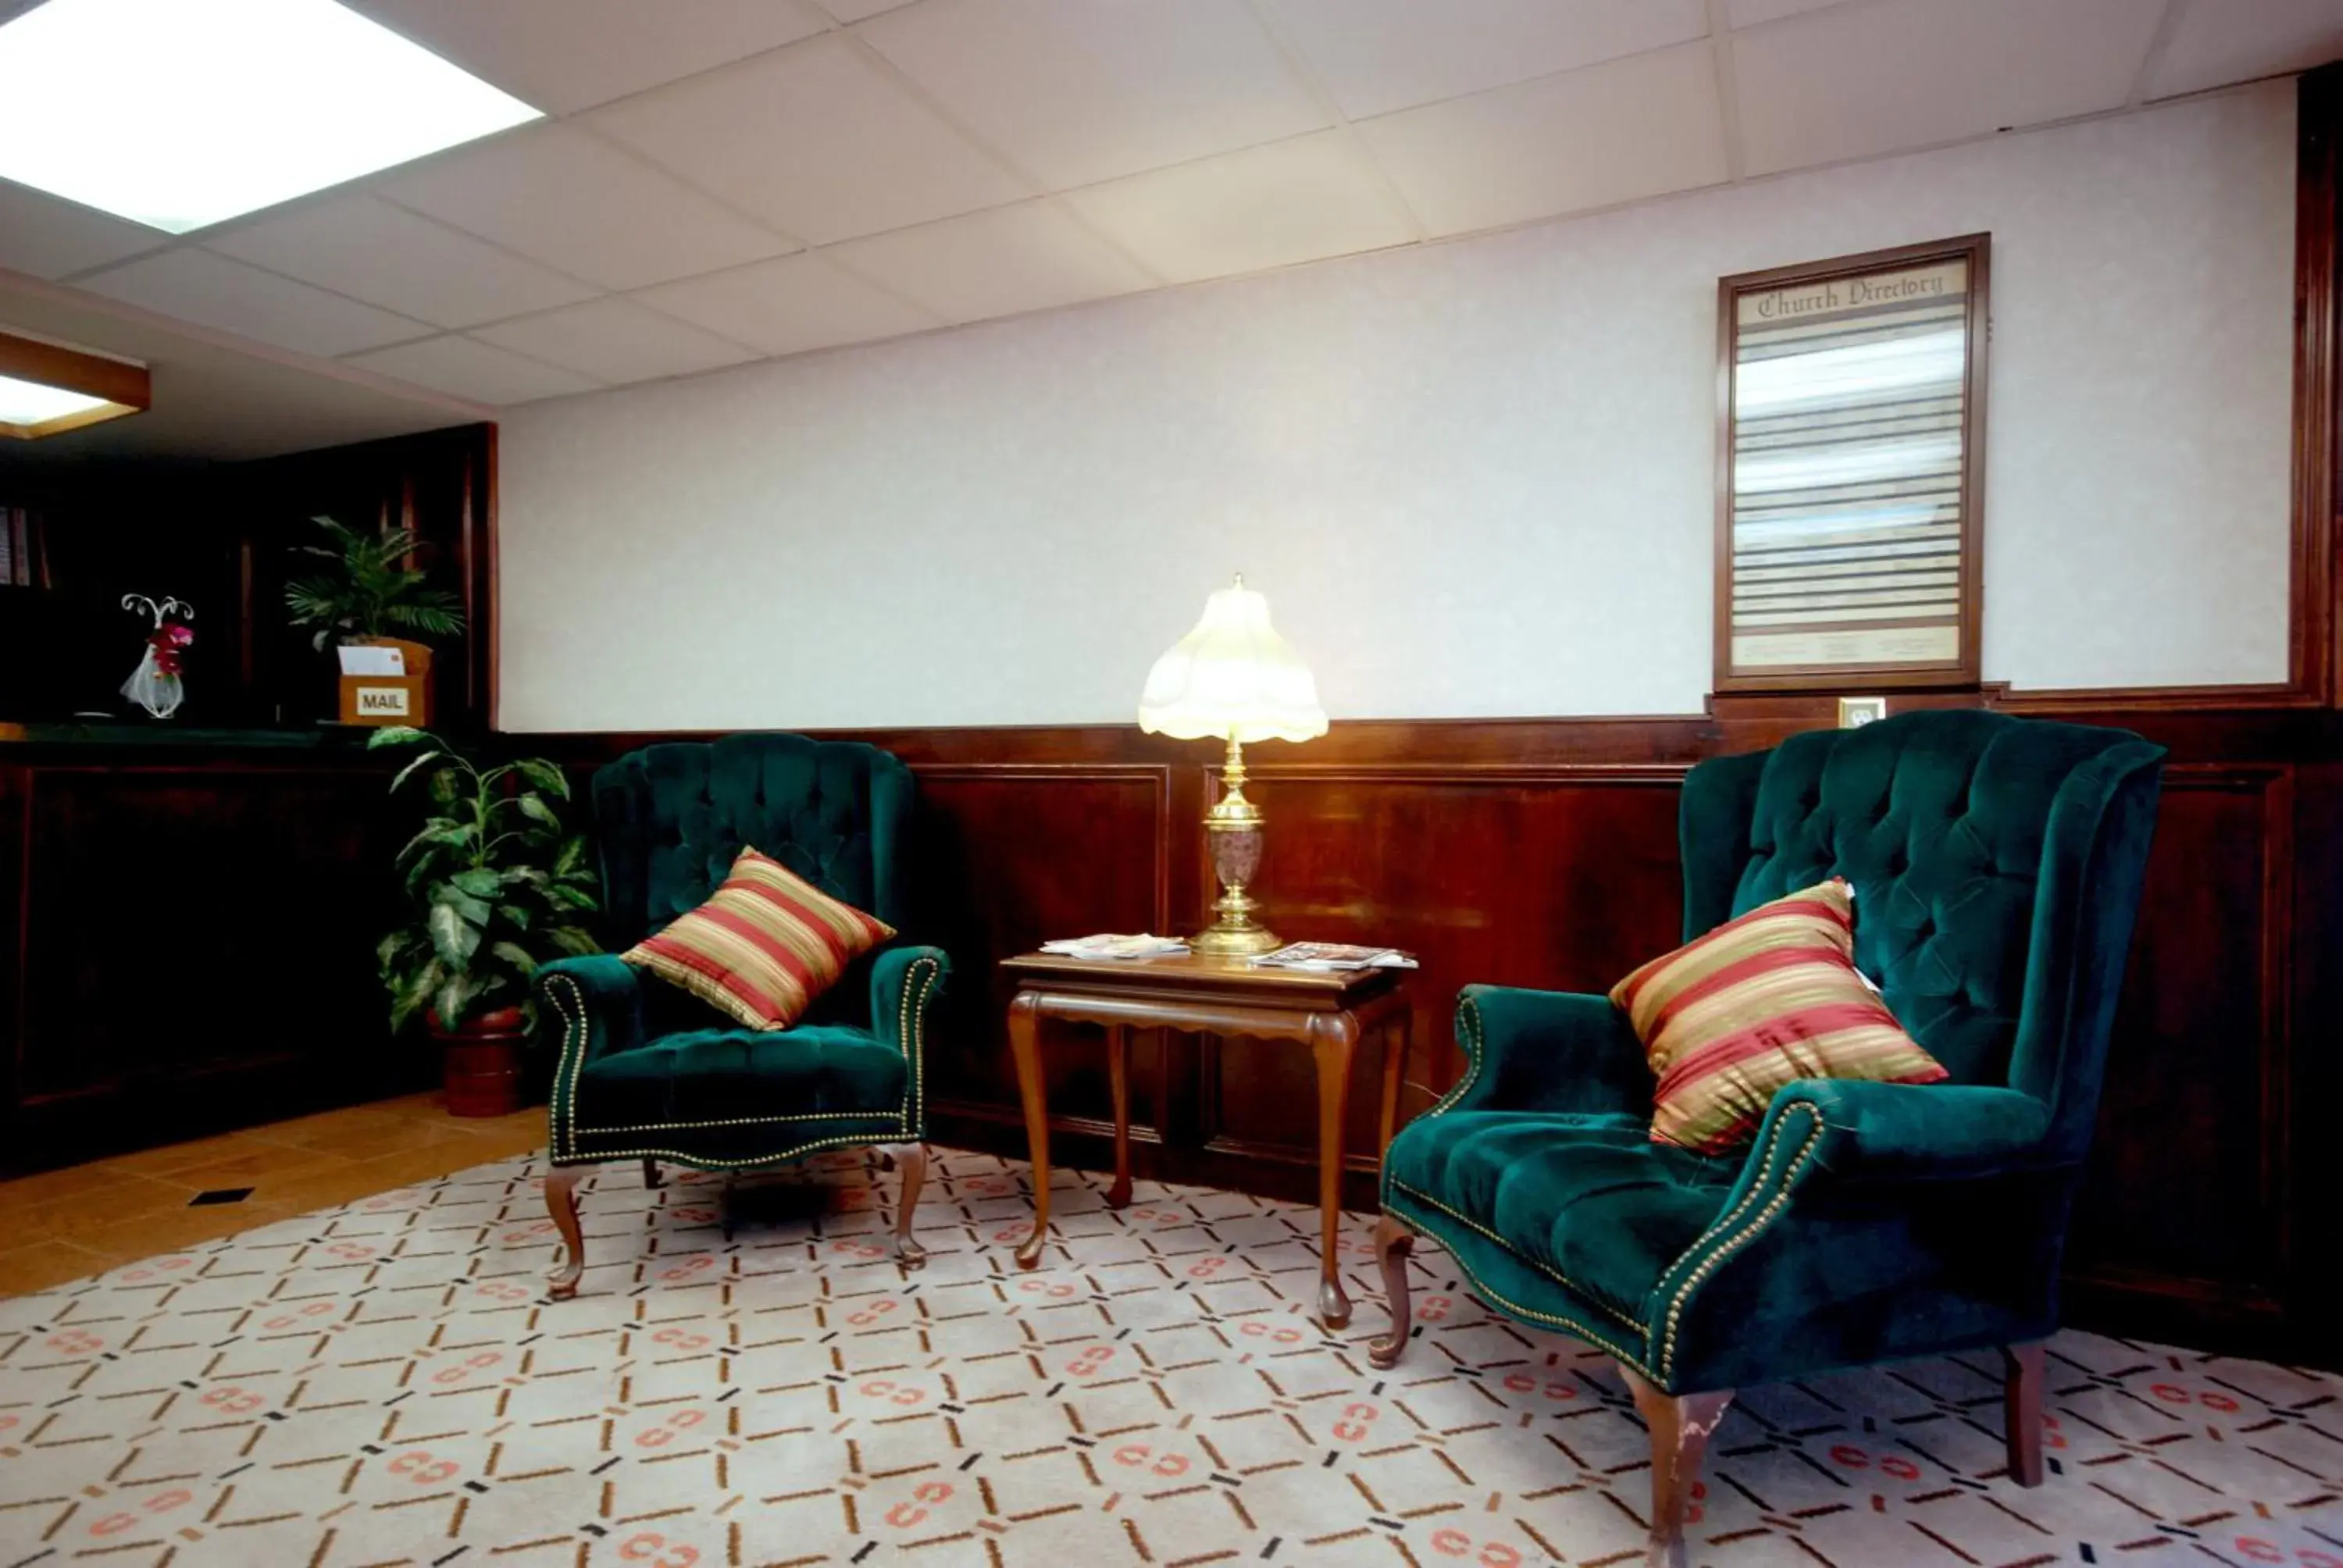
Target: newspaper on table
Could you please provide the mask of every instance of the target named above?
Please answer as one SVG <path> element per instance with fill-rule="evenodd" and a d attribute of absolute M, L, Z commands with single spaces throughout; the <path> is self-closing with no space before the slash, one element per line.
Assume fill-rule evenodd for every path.
<path fill-rule="evenodd" d="M 1397 949 L 1351 944 L 1307 941 L 1292 943 L 1250 960 L 1257 966 L 1319 971 L 1332 971 L 1372 968 L 1413 969 L 1418 967 L 1416 959 Z"/>
<path fill-rule="evenodd" d="M 1186 955 L 1190 950 L 1187 942 L 1182 939 L 1144 934 L 1101 934 L 1045 941 L 1041 946 L 1042 952 L 1089 960 L 1131 960 Z"/>

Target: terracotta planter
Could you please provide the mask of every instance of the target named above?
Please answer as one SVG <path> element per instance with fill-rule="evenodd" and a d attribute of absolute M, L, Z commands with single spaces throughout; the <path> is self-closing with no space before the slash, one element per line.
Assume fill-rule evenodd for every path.
<path fill-rule="evenodd" d="M 509 1008 L 473 1016 L 455 1031 L 443 1029 L 435 1012 L 426 1019 L 429 1032 L 443 1047 L 443 1089 L 449 1114 L 460 1117 L 493 1117 L 510 1113 L 522 1108 L 522 1059 L 528 1038 L 520 1009 Z"/>

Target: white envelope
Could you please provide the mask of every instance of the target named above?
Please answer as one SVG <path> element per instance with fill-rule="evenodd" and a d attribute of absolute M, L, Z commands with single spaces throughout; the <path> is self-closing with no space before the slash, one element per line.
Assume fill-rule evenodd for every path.
<path fill-rule="evenodd" d="M 359 645 L 342 645 L 337 648 L 341 670 L 344 675 L 370 677 L 402 676 L 405 672 L 403 650 L 391 647 Z"/>

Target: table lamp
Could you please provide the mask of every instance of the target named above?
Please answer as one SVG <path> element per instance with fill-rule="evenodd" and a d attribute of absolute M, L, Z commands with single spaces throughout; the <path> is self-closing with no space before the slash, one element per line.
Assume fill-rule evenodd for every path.
<path fill-rule="evenodd" d="M 1204 818 L 1214 869 L 1223 890 L 1212 907 L 1215 920 L 1191 943 L 1198 953 L 1230 956 L 1266 953 L 1282 944 L 1254 919 L 1257 905 L 1247 890 L 1259 868 L 1263 844 L 1262 814 L 1244 795 L 1243 743 L 1272 739 L 1300 741 L 1324 734 L 1329 725 L 1309 669 L 1272 628 L 1264 596 L 1244 588 L 1240 574 L 1231 588 L 1212 593 L 1196 628 L 1156 661 L 1148 677 L 1138 710 L 1141 729 L 1181 739 L 1222 739 L 1227 744 L 1223 793 Z"/>

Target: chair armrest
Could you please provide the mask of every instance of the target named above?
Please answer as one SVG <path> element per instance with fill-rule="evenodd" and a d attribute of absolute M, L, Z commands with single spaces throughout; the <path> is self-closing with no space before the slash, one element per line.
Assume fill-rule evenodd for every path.
<path fill-rule="evenodd" d="M 2057 1162 L 2040 1157 L 2050 1118 L 2047 1106 L 2029 1094 L 2004 1087 L 1806 1079 L 1791 1081 L 1775 1091 L 1716 1224 L 1678 1261 L 1688 1265 L 1713 1244 L 1733 1242 L 1730 1233 L 1750 1223 L 1760 1231 L 1805 1191 L 1874 1182 L 1957 1181 L 2032 1169 L 2052 1169 Z"/>
<path fill-rule="evenodd" d="M 1457 1005 L 1456 1036 L 1468 1059 L 1466 1073 L 1436 1111 L 1497 1109 L 1556 1112 L 1651 1114 L 1653 1081 L 1644 1052 L 1625 1016 L 1603 996 L 1476 985 L 1463 988 Z"/>
<path fill-rule="evenodd" d="M 948 955 L 934 947 L 905 946 L 880 952 L 870 976 L 871 1027 L 880 1040 L 903 1053 L 909 1071 L 906 1094 L 907 1134 L 916 1140 L 925 1139 L 924 1098 L 924 1045 L 929 1007 L 950 976 Z"/>
<path fill-rule="evenodd" d="M 1778 1089 L 1717 1219 L 1661 1274 L 1643 1309 L 1657 1381 L 1674 1390 L 1679 1378 L 1741 1378 L 1767 1355 L 1747 1349 L 1748 1324 L 1765 1319 L 1758 1332 L 1784 1332 L 1794 1318 L 1826 1319 L 1831 1312 L 1875 1315 L 1898 1290 L 1941 1291 L 1942 1236 L 1958 1236 L 1990 1260 L 1996 1288 L 2014 1302 L 2055 1290 L 2056 1244 L 2042 1220 L 2051 1214 L 2063 1231 L 2064 1203 L 2037 1204 L 2031 1224 L 2023 1214 L 2032 1187 L 2049 1191 L 2067 1168 L 2048 1151 L 2049 1107 L 2030 1094 L 2003 1087 L 1800 1080 Z M 1901 1232 L 1909 1215 L 1957 1216 L 1931 1241 L 1916 1243 Z M 1972 1206 L 2012 1205 L 2006 1231 L 1984 1229 Z M 2015 1176 L 1964 1194 L 1958 1183 Z"/>
<path fill-rule="evenodd" d="M 941 990 L 950 974 L 949 957 L 940 949 L 924 946 L 903 946 L 879 954 L 870 976 L 871 1029 L 880 1040 L 915 1058 L 923 1044 L 926 1010 L 936 994 Z"/>
<path fill-rule="evenodd" d="M 539 1034 L 543 1035 L 547 1020 L 552 1020 L 564 1069 L 575 1052 L 579 1065 L 642 1045 L 645 1038 L 642 992 L 638 970 L 613 954 L 603 953 L 559 959 L 540 966 L 534 978 L 534 989 L 539 1000 Z"/>
<path fill-rule="evenodd" d="M 2050 1124 L 2049 1106 L 2030 1094 L 2006 1087 L 1946 1084 L 1902 1084 L 1861 1081 L 1806 1080 L 1786 1084 L 1775 1093 L 1765 1120 L 1767 1126 L 1805 1106 L 1819 1115 L 1819 1142 L 1812 1154 L 1816 1173 L 1842 1181 L 1960 1181 L 2057 1165 L 2042 1152 Z"/>

